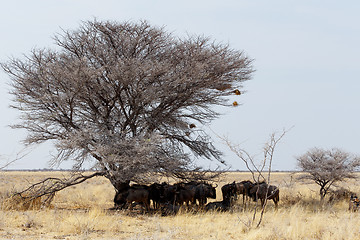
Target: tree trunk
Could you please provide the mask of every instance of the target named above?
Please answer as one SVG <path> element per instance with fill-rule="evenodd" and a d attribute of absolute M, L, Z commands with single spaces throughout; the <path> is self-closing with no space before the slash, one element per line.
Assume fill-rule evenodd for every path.
<path fill-rule="evenodd" d="M 320 199 L 322 203 L 326 195 L 327 191 L 328 190 L 324 187 L 326 186 L 321 186 L 320 191 Z"/>

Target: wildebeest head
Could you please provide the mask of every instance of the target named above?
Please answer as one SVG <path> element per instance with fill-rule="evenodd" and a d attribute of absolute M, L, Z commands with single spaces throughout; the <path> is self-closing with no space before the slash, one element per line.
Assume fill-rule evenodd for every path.
<path fill-rule="evenodd" d="M 120 209 L 124 208 L 124 207 L 126 204 L 126 199 L 128 195 L 128 191 L 126 190 L 121 192 L 120 191 L 116 191 L 116 193 L 114 197 L 114 200 L 115 208 L 120 208 Z"/>
<path fill-rule="evenodd" d="M 208 183 L 203 182 L 203 183 L 198 184 L 196 187 L 197 192 L 200 196 L 198 197 L 211 198 L 216 199 L 216 187 L 215 187 Z"/>
<path fill-rule="evenodd" d="M 116 184 L 114 184 L 115 189 L 119 192 L 126 191 L 130 186 L 130 180 L 126 180 L 128 181 L 120 182 L 116 182 Z"/>
<path fill-rule="evenodd" d="M 177 191 L 177 186 L 172 185 L 165 183 L 163 183 L 162 185 L 163 191 L 162 189 L 162 194 L 160 198 L 160 202 L 165 203 L 174 203 L 176 191 Z"/>
<path fill-rule="evenodd" d="M 211 198 L 216 199 L 216 185 L 215 187 L 210 184 L 207 184 L 208 189 L 208 193 L 207 197 Z"/>

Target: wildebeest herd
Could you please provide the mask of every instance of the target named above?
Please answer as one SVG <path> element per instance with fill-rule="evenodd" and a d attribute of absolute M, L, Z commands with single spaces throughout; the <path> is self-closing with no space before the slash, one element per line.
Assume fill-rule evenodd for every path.
<path fill-rule="evenodd" d="M 279 188 L 275 186 L 262 182 L 255 183 L 248 181 L 234 182 L 222 186 L 221 190 L 223 200 L 214 202 L 207 203 L 208 198 L 216 199 L 216 187 L 209 183 L 202 181 L 181 182 L 173 184 L 169 184 L 165 182 L 161 183 L 154 183 L 150 185 L 146 185 L 132 184 L 131 186 L 129 181 L 118 186 L 114 199 L 115 209 L 124 209 L 128 208 L 132 210 L 134 204 L 141 204 L 147 213 L 152 210 L 161 211 L 164 215 L 177 213 L 179 209 L 183 206 L 206 210 L 226 211 L 230 210 L 235 200 L 241 195 L 243 196 L 243 205 L 248 198 L 256 201 L 260 199 L 262 207 L 266 199 L 272 199 L 277 207 L 279 200 Z"/>

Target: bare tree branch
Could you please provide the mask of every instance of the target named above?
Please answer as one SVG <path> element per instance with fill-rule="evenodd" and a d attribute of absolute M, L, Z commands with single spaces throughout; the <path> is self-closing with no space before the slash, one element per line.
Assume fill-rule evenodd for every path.
<path fill-rule="evenodd" d="M 4 157 L 2 157 L 2 160 L 4 160 L 4 164 L 3 162 L 0 166 L 0 170 L 6 169 L 8 167 L 12 164 L 22 159 L 30 153 L 31 149 L 28 147 L 24 147 L 24 148 L 17 152 L 15 157 L 10 156 Z"/>

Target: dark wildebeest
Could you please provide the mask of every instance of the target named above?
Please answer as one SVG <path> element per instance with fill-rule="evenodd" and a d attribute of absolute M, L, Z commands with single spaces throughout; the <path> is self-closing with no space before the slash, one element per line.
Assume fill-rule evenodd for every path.
<path fill-rule="evenodd" d="M 157 183 L 154 183 L 150 185 L 148 189 L 149 191 L 149 199 L 152 200 L 154 209 L 158 209 L 159 207 L 160 202 L 162 202 L 162 200 L 164 197 L 164 188 L 166 184 L 165 182 L 161 184 Z"/>
<path fill-rule="evenodd" d="M 118 191 L 115 196 L 114 201 L 116 207 L 120 207 L 120 209 L 124 208 L 126 206 L 130 206 L 130 210 L 132 210 L 132 204 L 133 202 L 142 204 L 144 205 L 146 210 L 148 211 L 150 210 L 149 191 L 147 188 L 136 185 L 137 186 L 132 186 L 127 189 L 123 191 Z"/>
<path fill-rule="evenodd" d="M 169 203 L 174 205 L 175 203 L 176 194 L 177 186 L 172 185 L 165 183 L 163 183 L 162 191 L 162 195 L 160 197 L 160 203 Z"/>
<path fill-rule="evenodd" d="M 124 182 L 118 182 L 115 184 L 114 185 L 115 189 L 120 192 L 127 190 L 130 186 L 130 180 L 128 180 Z"/>
<path fill-rule="evenodd" d="M 229 199 L 225 199 L 222 201 L 218 201 L 209 203 L 205 206 L 205 210 L 208 211 L 228 211 L 231 207 L 232 198 L 230 197 Z"/>
<path fill-rule="evenodd" d="M 236 187 L 235 182 L 232 183 L 223 185 L 221 189 L 223 197 L 223 200 L 229 200 L 234 197 L 236 197 Z"/>
<path fill-rule="evenodd" d="M 130 180 L 123 182 L 118 182 L 114 185 L 116 190 L 116 193 L 114 199 L 114 208 L 117 209 L 122 209 L 125 207 L 126 203 L 126 199 L 127 191 L 130 187 Z"/>
<path fill-rule="evenodd" d="M 262 183 L 255 183 L 253 187 L 250 190 L 250 195 L 254 201 L 257 201 L 259 198 L 261 201 L 261 206 L 264 206 L 265 200 L 266 199 L 270 200 L 271 199 L 272 199 L 274 203 L 276 208 L 277 208 L 279 200 L 279 188 L 273 185 L 269 185 L 264 182 L 260 182 Z"/>
<path fill-rule="evenodd" d="M 196 198 L 199 202 L 199 206 L 204 206 L 207 202 L 207 198 L 217 199 L 216 198 L 216 187 L 215 187 L 208 183 L 201 183 L 197 185 L 195 189 L 195 200 Z"/>
<path fill-rule="evenodd" d="M 205 182 L 199 182 L 191 181 L 193 182 L 185 183 L 184 186 L 187 189 L 195 189 L 195 195 L 192 204 L 196 205 L 196 199 L 199 203 L 199 206 L 204 206 L 207 202 L 207 198 L 211 198 L 215 199 L 216 197 L 216 187 L 214 187 L 210 184 Z"/>
<path fill-rule="evenodd" d="M 235 182 L 236 191 L 236 195 L 238 195 L 242 194 L 243 196 L 243 206 L 245 203 L 245 198 L 246 198 L 250 196 L 250 190 L 254 185 L 251 181 L 247 180 L 243 181 L 240 182 L 236 183 Z"/>
<path fill-rule="evenodd" d="M 114 209 L 124 209 L 126 205 L 127 201 L 126 203 L 127 190 L 123 190 L 125 191 L 116 191 L 116 193 L 114 197 Z"/>
<path fill-rule="evenodd" d="M 160 203 L 160 211 L 162 216 L 175 215 L 179 211 L 180 207 L 181 206 L 174 205 L 170 203 Z"/>
<path fill-rule="evenodd" d="M 190 203 L 193 203 L 195 198 L 195 187 L 191 185 L 183 183 L 178 183 L 174 185 L 176 187 L 175 198 L 175 203 L 181 205 L 185 204 L 184 203 L 189 207 Z"/>

